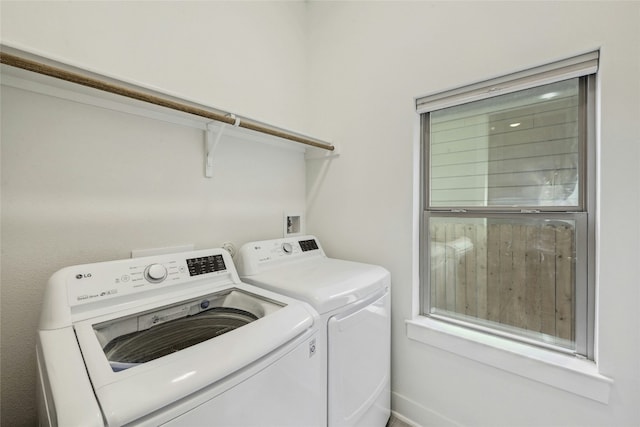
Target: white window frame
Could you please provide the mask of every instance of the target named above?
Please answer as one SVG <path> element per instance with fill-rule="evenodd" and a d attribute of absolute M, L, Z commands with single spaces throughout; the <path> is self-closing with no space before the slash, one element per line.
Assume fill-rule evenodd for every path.
<path fill-rule="evenodd" d="M 587 116 L 586 143 L 587 161 L 580 166 L 586 175 L 582 181 L 583 189 L 582 205 L 584 213 L 573 214 L 580 221 L 587 221 L 588 238 L 586 254 L 588 261 L 584 267 L 584 274 L 575 280 L 588 280 L 587 290 L 575 304 L 586 311 L 586 325 L 581 326 L 584 335 L 580 338 L 581 343 L 576 355 L 562 354 L 518 337 L 513 337 L 463 325 L 423 314 L 424 294 L 429 295 L 428 287 L 423 294 L 424 285 L 421 278 L 415 306 L 421 308 L 413 319 L 407 321 L 407 331 L 409 338 L 515 373 L 603 402 L 607 402 L 612 381 L 598 373 L 594 363 L 595 309 L 595 183 L 595 114 L 596 96 L 595 87 L 599 56 L 599 50 L 564 60 L 456 89 L 416 99 L 416 110 L 421 116 L 431 111 L 572 78 L 586 76 Z M 417 239 L 417 246 L 421 252 L 428 241 L 423 227 L 429 215 L 441 215 L 438 209 L 426 210 L 427 189 L 422 187 L 416 195 L 420 198 L 420 235 Z M 421 171 L 419 179 L 421 187 L 425 185 L 425 154 L 420 152 Z M 531 362 L 530 358 L 540 364 L 540 370 L 530 370 Z M 497 214 L 515 215 L 515 212 L 502 211 Z M 420 253 L 416 259 L 424 260 L 424 253 Z M 514 355 L 518 355 L 509 363 L 504 363 Z M 419 277 L 429 277 L 420 270 Z M 558 370 L 565 372 L 559 376 Z M 420 136 L 423 130 L 420 125 Z"/>

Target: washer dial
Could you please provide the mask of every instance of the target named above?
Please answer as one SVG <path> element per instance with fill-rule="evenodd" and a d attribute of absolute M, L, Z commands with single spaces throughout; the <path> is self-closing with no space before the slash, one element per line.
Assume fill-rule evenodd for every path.
<path fill-rule="evenodd" d="M 159 283 L 166 279 L 167 275 L 167 271 L 165 267 L 161 264 L 154 263 L 147 266 L 144 272 L 144 276 L 149 282 L 154 283 Z"/>

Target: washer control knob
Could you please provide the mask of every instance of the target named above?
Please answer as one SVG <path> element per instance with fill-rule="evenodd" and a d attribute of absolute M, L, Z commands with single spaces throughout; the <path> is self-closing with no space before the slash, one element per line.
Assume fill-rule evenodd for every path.
<path fill-rule="evenodd" d="M 154 283 L 159 283 L 166 279 L 167 275 L 167 270 L 163 265 L 155 263 L 157 264 L 152 264 L 146 267 L 144 272 L 144 276 L 149 282 Z"/>
<path fill-rule="evenodd" d="M 283 243 L 282 246 L 283 251 L 288 254 L 290 254 L 293 252 L 293 248 L 291 244 L 289 243 Z"/>

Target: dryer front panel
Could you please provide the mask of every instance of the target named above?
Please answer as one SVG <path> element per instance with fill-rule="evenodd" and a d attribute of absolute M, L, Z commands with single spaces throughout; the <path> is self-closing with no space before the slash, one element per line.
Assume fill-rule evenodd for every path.
<path fill-rule="evenodd" d="M 331 317 L 328 322 L 328 406 L 329 426 L 385 426 L 390 414 L 390 296 L 387 289 L 384 294 L 376 299 L 370 304 L 356 310 Z"/>

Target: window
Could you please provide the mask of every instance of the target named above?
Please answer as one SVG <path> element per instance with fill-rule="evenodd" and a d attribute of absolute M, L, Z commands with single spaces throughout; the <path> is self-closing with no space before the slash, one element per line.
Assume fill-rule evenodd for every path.
<path fill-rule="evenodd" d="M 588 54 L 459 89 L 417 99 L 417 110 L 421 114 L 422 150 L 421 297 L 421 311 L 423 315 L 564 352 L 593 359 L 595 186 L 594 133 L 595 76 L 599 52 Z"/>

